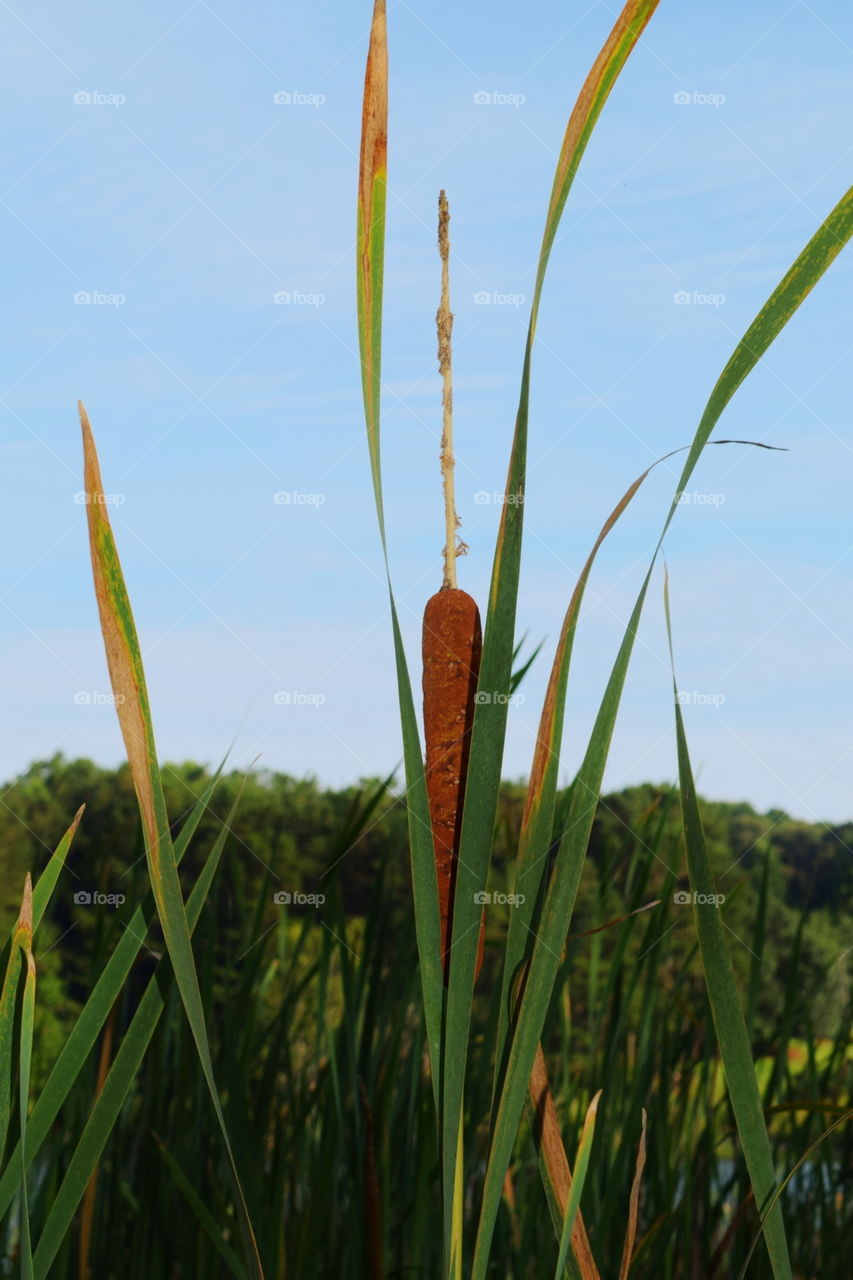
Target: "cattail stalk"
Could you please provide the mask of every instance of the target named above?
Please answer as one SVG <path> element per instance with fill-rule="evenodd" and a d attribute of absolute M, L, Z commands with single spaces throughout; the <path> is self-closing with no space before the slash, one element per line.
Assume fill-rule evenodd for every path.
<path fill-rule="evenodd" d="M 439 195 L 439 222 L 438 241 L 442 264 L 441 300 L 437 314 L 438 359 L 443 385 L 443 425 L 440 457 L 444 496 L 445 534 L 442 587 L 426 604 L 423 622 L 423 678 L 426 778 L 435 853 L 441 936 L 441 952 L 445 983 L 448 979 L 455 876 L 459 849 L 466 776 L 482 644 L 480 618 L 475 600 L 457 586 L 456 557 L 468 550 L 458 537 L 459 522 L 455 504 L 452 414 L 451 314 L 449 296 L 449 208 L 444 190 Z M 483 949 L 483 923 L 477 967 L 479 973 Z"/>

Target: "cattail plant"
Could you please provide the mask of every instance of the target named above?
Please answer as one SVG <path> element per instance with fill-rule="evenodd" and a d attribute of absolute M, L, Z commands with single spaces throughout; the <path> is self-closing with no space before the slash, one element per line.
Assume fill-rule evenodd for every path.
<path fill-rule="evenodd" d="M 475 599 L 458 587 L 456 558 L 468 549 L 458 537 L 459 520 L 455 500 L 453 437 L 452 353 L 452 315 L 449 296 L 449 206 L 443 189 L 439 197 L 438 240 L 442 266 L 441 300 L 437 314 L 438 358 L 442 382 L 443 421 L 440 458 L 445 511 L 445 538 L 442 587 L 427 601 L 423 621 L 423 711 L 427 786 L 435 860 L 441 934 L 441 952 L 446 984 L 449 970 L 455 873 L 458 857 L 466 779 L 482 645 L 480 615 Z M 481 924 L 478 972 L 482 959 L 485 918 Z"/>
<path fill-rule="evenodd" d="M 566 203 L 589 138 L 618 76 L 658 5 L 658 0 L 627 0 L 584 83 L 567 125 L 555 173 L 535 279 L 518 406 L 493 567 L 480 662 L 479 689 L 469 727 L 477 628 L 475 610 L 449 574 L 427 609 L 424 663 L 426 762 L 423 755 L 394 595 L 388 574 L 406 772 L 415 920 L 441 1163 L 445 1275 L 455 1278 L 468 1273 L 467 1179 L 472 1167 L 468 1153 L 481 1118 L 467 1116 L 465 1105 L 473 988 L 479 965 L 478 921 L 489 872 L 511 682 L 523 526 L 530 383 L 537 321 L 546 272 Z M 470 1276 L 486 1280 L 497 1220 L 569 928 L 634 641 L 662 544 L 678 510 L 678 500 L 729 400 L 853 233 L 853 189 L 841 199 L 771 295 L 735 349 L 712 392 L 693 438 L 618 652 L 581 765 L 558 825 L 556 803 L 560 751 L 574 634 L 587 581 L 600 546 L 628 506 L 647 473 L 630 487 L 601 530 L 568 605 L 549 681 L 537 736 L 515 872 L 525 909 L 512 912 L 500 976 L 500 995 L 493 1043 L 494 1079 L 484 1174 L 477 1180 L 480 1207 L 474 1215 Z M 358 204 L 357 294 L 364 405 L 374 493 L 387 570 L 387 541 L 381 479 L 380 434 L 382 295 L 387 182 L 388 74 L 387 22 L 385 0 L 375 0 L 365 82 Z M 792 1274 L 773 1161 L 743 1018 L 723 952 L 722 930 L 703 924 L 696 932 L 736 1122 L 775 1280 L 790 1280 Z M 591 1103 L 562 1220 L 554 1220 L 559 1253 L 556 1275 L 581 1265 L 574 1228 L 595 1121 Z M 690 805 L 685 811 L 690 878 L 707 888 L 707 869 Z M 446 564 L 455 549 L 456 521 L 453 505 L 446 502 Z M 634 1239 L 638 1197 L 632 1189 L 627 1239 Z M 554 1201 L 546 1162 L 540 1162 L 546 1194 Z M 448 311 L 439 311 L 440 351 L 442 328 L 449 337 Z M 447 423 L 449 357 L 443 363 Z M 682 786 L 688 786 L 689 772 L 682 749 Z M 445 455 L 445 494 L 453 468 Z M 621 1271 L 631 1266 L 630 1247 Z"/>
<path fill-rule="evenodd" d="M 716 896 L 677 693 L 675 712 L 683 850 L 694 900 L 692 940 L 704 981 L 702 1012 L 686 1040 L 679 1007 L 688 960 L 663 991 L 657 956 L 671 944 L 673 872 L 668 872 L 642 938 L 632 938 L 664 827 L 632 834 L 624 915 L 586 933 L 570 932 L 625 680 L 652 576 L 684 490 L 730 399 L 853 235 L 853 188 L 842 196 L 760 309 L 715 383 L 688 450 L 572 785 L 558 794 L 561 742 L 575 631 L 597 553 L 649 472 L 630 485 L 601 528 L 569 599 L 549 676 L 509 880 L 519 904 L 489 955 L 492 990 L 473 1000 L 483 949 L 483 901 L 492 866 L 509 692 L 513 689 L 532 361 L 541 295 L 563 212 L 590 135 L 658 0 L 627 0 L 580 90 L 559 152 L 538 262 L 503 504 L 482 637 L 477 604 L 457 583 L 458 523 L 454 497 L 448 205 L 443 192 L 438 206 L 442 285 L 437 321 L 443 408 L 441 460 L 445 532 L 442 584 L 426 605 L 423 629 L 423 742 L 390 573 L 388 579 L 406 778 L 405 796 L 418 964 L 392 964 L 379 875 L 356 954 L 337 885 L 318 952 L 307 958 L 308 917 L 293 947 L 285 919 L 266 927 L 271 871 L 257 904 L 236 895 L 246 946 L 217 974 L 212 952 L 225 944 L 219 913 L 205 910 L 239 801 L 238 790 L 185 895 L 179 873 L 220 780 L 220 765 L 177 825 L 167 806 L 139 640 L 104 494 L 92 430 L 80 406 L 92 570 L 107 663 L 139 810 L 149 891 L 123 918 L 114 947 L 100 937 L 92 957 L 91 988 L 35 1098 L 30 1068 L 44 922 L 81 818 L 81 809 L 34 880 L 26 879 L 21 911 L 0 953 L 0 1214 L 6 1233 L 0 1269 L 33 1280 L 69 1275 L 230 1275 L 242 1280 L 328 1274 L 346 1280 L 418 1271 L 454 1280 L 530 1274 L 585 1280 L 694 1274 L 699 1240 L 708 1277 L 733 1274 L 728 1252 L 737 1240 L 739 1276 L 792 1280 L 791 1239 L 806 1260 L 797 1275 L 829 1275 L 845 1246 L 828 1161 L 797 1192 L 818 1209 L 805 1223 L 781 1210 L 797 1171 L 850 1114 L 819 1099 L 820 1082 L 841 1077 L 850 1055 L 848 1014 L 821 1062 L 814 1034 L 807 1041 L 809 1101 L 779 1101 L 792 1029 L 784 1023 L 767 1085 L 760 1091 L 750 1038 L 764 951 L 765 872 L 745 1019 L 722 913 L 695 904 Z M 384 242 L 387 186 L 388 62 L 385 0 L 375 0 L 365 80 L 357 220 L 357 306 L 365 417 L 375 505 L 387 569 L 380 444 Z M 576 1054 L 566 946 L 619 928 L 604 996 L 625 985 L 624 1008 L 640 1006 L 638 1031 L 628 1046 L 617 1001 L 603 998 L 587 1054 Z M 744 1158 L 733 1178 L 741 1203 L 730 1215 L 708 1178 L 693 1185 L 695 1160 L 719 1161 L 721 1145 Z M 345 822 L 334 864 L 370 826 L 390 778 Z M 800 929 L 787 981 L 786 1009 L 797 994 Z M 311 1000 L 315 1043 L 298 1042 L 305 1002 Z M 327 996 L 337 978 L 343 1012 L 333 1026 Z M 839 1114 L 817 1137 L 808 1127 L 824 1110 Z M 281 981 L 281 1002 L 269 1017 L 270 994 Z M 76 1271 L 71 1243 L 81 1205 Z M 153 967 L 134 972 L 144 948 Z M 658 1168 L 643 1188 L 646 1158 Z M 540 1178 L 526 1177 L 533 1156 Z"/>

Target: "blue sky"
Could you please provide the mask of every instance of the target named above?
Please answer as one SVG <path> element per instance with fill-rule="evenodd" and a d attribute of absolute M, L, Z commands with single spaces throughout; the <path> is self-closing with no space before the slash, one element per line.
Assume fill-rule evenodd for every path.
<path fill-rule="evenodd" d="M 88 567 L 76 398 L 88 404 L 144 649 L 161 755 L 215 761 L 237 734 L 234 758 L 340 783 L 393 768 L 400 754 L 390 631 L 363 432 L 356 352 L 353 233 L 361 93 L 369 4 L 155 3 L 136 8 L 3 5 L 5 146 L 0 194 L 5 293 L 0 350 L 0 436 L 4 477 L 0 777 L 58 750 L 115 764 L 121 757 Z M 747 324 L 853 176 L 853 11 L 838 3 L 662 4 L 611 97 L 584 159 L 552 260 L 537 337 L 519 626 L 546 648 L 510 715 L 506 775 L 527 773 L 548 665 L 577 572 L 604 517 L 633 478 L 656 456 L 691 439 L 711 386 Z M 424 600 L 440 585 L 440 387 L 433 350 L 438 277 L 434 203 L 442 185 L 451 199 L 458 500 L 469 553 L 459 582 L 484 602 L 499 508 L 480 497 L 503 491 L 535 260 L 557 151 L 575 95 L 616 14 L 609 4 L 405 3 L 390 3 L 391 114 L 383 449 L 393 575 L 414 667 Z M 762 439 L 790 450 L 709 449 L 667 541 L 679 677 L 702 791 L 827 821 L 853 817 L 853 599 L 852 256 L 844 253 L 732 403 L 716 435 Z M 659 468 L 603 553 L 590 585 L 566 719 L 565 779 L 575 768 L 676 479 L 676 463 Z M 648 604 L 615 740 L 607 786 L 675 776 L 672 714 L 659 579 Z"/>

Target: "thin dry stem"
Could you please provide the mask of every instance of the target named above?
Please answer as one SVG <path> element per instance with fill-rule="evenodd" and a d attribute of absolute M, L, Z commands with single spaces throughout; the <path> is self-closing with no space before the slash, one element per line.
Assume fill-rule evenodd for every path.
<path fill-rule="evenodd" d="M 443 383 L 442 397 L 443 421 L 440 457 L 444 496 L 445 518 L 445 532 L 443 588 L 457 588 L 456 557 L 465 553 L 468 547 L 456 536 L 460 521 L 456 512 L 455 497 L 452 410 L 452 375 L 451 340 L 453 317 L 450 307 L 449 288 L 449 208 L 446 194 L 443 189 L 439 194 L 438 245 L 442 263 L 441 298 L 436 318 L 438 339 L 438 361 Z"/>

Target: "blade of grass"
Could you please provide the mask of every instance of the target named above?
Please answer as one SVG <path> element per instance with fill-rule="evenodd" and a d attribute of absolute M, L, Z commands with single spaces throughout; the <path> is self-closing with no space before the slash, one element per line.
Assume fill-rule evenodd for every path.
<path fill-rule="evenodd" d="M 31 876 L 27 872 L 22 904 L 16 936 L 18 945 L 23 955 L 25 968 L 24 990 L 21 1011 L 19 1058 L 19 1100 L 22 1185 L 21 1206 L 21 1240 L 20 1263 L 22 1280 L 33 1280 L 33 1266 L 26 1173 L 26 1140 L 35 1007 L 36 969 L 32 948 L 32 931 L 33 921 Z"/>
<path fill-rule="evenodd" d="M 17 941 L 19 925 L 17 921 L 12 933 L 12 944 L 9 952 L 0 999 L 0 1160 L 4 1152 L 10 1119 L 13 1060 L 14 1022 L 20 974 L 20 960 Z"/>
<path fill-rule="evenodd" d="M 762 1235 L 766 1233 L 768 1218 L 775 1212 L 779 1199 L 790 1181 L 826 1139 L 842 1125 L 853 1118 L 853 1109 L 847 1109 L 825 1130 L 815 1140 L 792 1167 L 776 1189 L 771 1199 L 764 1209 L 759 1229 L 752 1241 L 742 1268 L 738 1276 L 738 1280 L 746 1280 L 750 1261 Z"/>
<path fill-rule="evenodd" d="M 439 909 L 432 833 L 418 723 L 390 574 L 382 490 L 380 443 L 382 317 L 387 179 L 388 63 L 386 9 L 385 0 L 375 0 L 364 86 L 357 214 L 357 310 L 364 408 L 373 489 L 389 594 L 403 743 L 416 932 L 434 1098 L 438 1108 L 442 1009 L 444 989 L 440 955 Z"/>
<path fill-rule="evenodd" d="M 627 1280 L 631 1265 L 636 1237 L 639 1208 L 639 1201 L 643 1172 L 646 1160 L 646 1132 L 647 1118 L 645 1108 L 642 1112 L 642 1128 L 635 1169 L 629 1200 L 629 1215 L 619 1273 L 619 1280 Z"/>
<path fill-rule="evenodd" d="M 225 1146 L 251 1274 L 262 1276 L 260 1259 L 213 1072 L 202 1001 L 174 853 L 156 749 L 151 713 L 137 632 L 110 522 L 94 441 L 86 412 L 81 402 L 79 406 L 84 451 L 84 478 L 94 583 L 110 678 L 141 816 L 150 879 L 165 942 L 174 966 L 176 979 Z"/>
<path fill-rule="evenodd" d="M 563 1142 L 544 1056 L 540 1045 L 537 1051 L 529 1083 L 529 1106 L 532 1128 L 544 1184 L 559 1240 L 565 1219 L 572 1186 L 572 1177 Z M 581 1213 L 579 1208 L 571 1233 L 572 1249 L 581 1280 L 600 1280 Z"/>
<path fill-rule="evenodd" d="M 586 1179 L 594 1134 L 596 1114 L 602 1091 L 595 1094 L 588 1107 L 578 1150 L 563 1224 L 557 1265 L 555 1269 L 555 1280 L 562 1280 L 565 1270 L 576 1216 L 579 1211 L 580 1201 Z"/>
<path fill-rule="evenodd" d="M 463 1103 L 471 1009 L 478 944 L 479 904 L 475 896 L 485 890 L 498 800 L 511 678 L 522 537 L 532 351 L 546 270 L 566 202 L 584 151 L 612 87 L 657 6 L 658 0 L 628 0 L 586 79 L 567 126 L 555 174 L 540 251 L 525 350 L 518 409 L 491 578 L 476 708 L 473 724 L 454 902 L 450 975 L 446 1009 L 442 1110 L 443 1168 L 446 1224 L 452 1219 L 450 1197 L 457 1158 L 456 1143 Z"/>
<path fill-rule="evenodd" d="M 579 577 L 565 616 L 552 666 L 540 720 L 516 853 L 513 890 L 522 900 L 511 913 L 505 948 L 493 1085 L 493 1104 L 498 1095 L 505 1062 L 509 1024 L 509 1001 L 511 984 L 530 951 L 534 916 L 541 899 L 547 864 L 546 855 L 552 844 L 567 685 L 577 621 L 590 574 L 600 548 L 652 470 L 679 451 L 673 451 L 658 459 L 631 484 L 602 527 Z"/>
<path fill-rule="evenodd" d="M 87 1185 L 82 1204 L 79 1229 L 78 1257 L 79 1276 L 88 1277 L 91 1271 L 89 1266 L 92 1230 L 94 1219 L 97 1195 L 98 1165 L 96 1165 Z M 95 1089 L 96 1098 L 102 1091 L 111 1059 L 117 1011 L 118 1006 L 114 1004 L 107 1019 L 99 1057 Z"/>
<path fill-rule="evenodd" d="M 664 595 L 667 635 L 672 670 L 681 799 L 690 886 L 693 893 L 693 912 L 705 980 L 732 1107 L 757 1207 L 762 1215 L 778 1187 L 744 1015 L 716 899 L 717 889 L 707 852 L 687 744 L 676 679 L 669 601 L 668 580 L 665 576 Z M 791 1270 L 781 1206 L 775 1201 L 763 1227 L 775 1280 L 791 1280 Z"/>
<path fill-rule="evenodd" d="M 505 1171 L 509 1163 L 536 1048 L 539 1041 L 576 895 L 633 645 L 657 557 L 679 505 L 678 500 L 728 402 L 853 234 L 853 187 L 846 192 L 800 254 L 742 337 L 717 381 L 703 413 L 615 661 L 580 770 L 571 791 L 566 827 L 558 846 L 553 873 L 538 924 L 521 1005 L 510 1046 L 505 1077 L 498 1101 L 484 1186 L 473 1273 L 474 1280 L 483 1280 Z"/>
<path fill-rule="evenodd" d="M 159 961 L 134 1014 L 72 1156 L 63 1180 L 53 1200 L 39 1240 L 34 1259 L 35 1280 L 47 1280 L 55 1258 L 138 1072 L 163 1010 L 174 979 L 174 968 L 168 955 Z M 239 792 L 187 901 L 187 919 L 190 932 L 195 928 L 212 884 L 240 797 Z"/>
<path fill-rule="evenodd" d="M 60 874 L 63 868 L 75 834 L 85 809 L 85 805 L 81 805 L 35 884 L 32 895 L 33 931 L 34 936 L 48 906 Z M 0 951 L 0 968 L 8 963 L 11 945 L 11 940 L 14 929 Z"/>
<path fill-rule="evenodd" d="M 153 894 L 149 892 L 141 905 L 135 910 L 87 1001 L 74 1023 L 33 1109 L 28 1128 L 27 1160 L 30 1164 L 39 1151 L 93 1047 L 111 1009 L 129 974 L 156 915 Z M 224 760 L 191 810 L 175 842 L 175 858 L 180 862 L 210 800 L 224 765 Z M 0 1180 L 0 1218 L 7 1210 L 19 1187 L 19 1165 L 14 1152 Z M 62 867 L 59 858 L 62 843 L 33 891 L 34 925 L 38 920 L 36 905 L 39 888 L 48 871 L 55 867 L 53 883 Z M 77 818 L 69 832 L 76 828 Z"/>
<path fill-rule="evenodd" d="M 153 1133 L 153 1137 L 178 1190 L 184 1198 L 201 1226 L 232 1275 L 239 1280 L 246 1280 L 247 1273 L 239 1256 L 232 1250 L 223 1236 L 223 1230 L 182 1170 L 162 1139 L 157 1133 Z"/>

